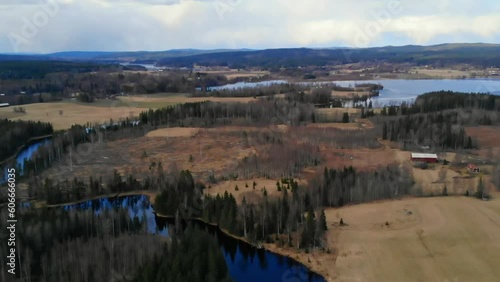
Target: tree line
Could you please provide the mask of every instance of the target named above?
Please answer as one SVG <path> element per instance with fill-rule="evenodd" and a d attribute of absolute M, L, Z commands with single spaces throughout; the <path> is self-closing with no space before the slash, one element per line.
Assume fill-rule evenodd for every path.
<path fill-rule="evenodd" d="M 47 123 L 28 121 L 11 121 L 7 119 L 0 119 L 0 131 L 3 133 L 0 137 L 0 161 L 3 161 L 9 157 L 14 153 L 21 147 L 25 145 L 33 138 L 49 135 L 53 133 L 53 128 L 51 124 Z"/>

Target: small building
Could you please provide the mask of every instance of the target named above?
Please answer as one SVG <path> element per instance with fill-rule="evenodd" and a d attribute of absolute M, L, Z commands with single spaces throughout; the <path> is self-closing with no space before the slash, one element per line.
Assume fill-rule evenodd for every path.
<path fill-rule="evenodd" d="M 0 108 L 3 107 L 9 107 L 10 106 L 9 103 L 0 103 Z"/>
<path fill-rule="evenodd" d="M 437 154 L 419 153 L 411 153 L 411 160 L 414 162 L 436 163 L 438 162 L 438 158 Z"/>
<path fill-rule="evenodd" d="M 472 173 L 479 173 L 480 171 L 479 167 L 478 167 L 473 164 L 468 164 L 467 167 L 468 171 Z"/>

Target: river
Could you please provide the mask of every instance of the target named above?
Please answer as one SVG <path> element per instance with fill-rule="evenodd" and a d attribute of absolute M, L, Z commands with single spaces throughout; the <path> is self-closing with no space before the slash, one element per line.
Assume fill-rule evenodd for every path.
<path fill-rule="evenodd" d="M 24 161 L 26 159 L 30 159 L 32 158 L 34 153 L 42 146 L 48 145 L 52 142 L 50 138 L 46 138 L 44 139 L 32 142 L 28 145 L 23 148 L 17 155 L 15 159 L 15 167 L 18 171 L 20 175 L 23 175 Z M 5 183 L 5 182 L 7 178 L 7 171 L 12 165 L 7 164 L 7 165 L 3 167 L 4 173 L 3 175 L 1 180 L 0 178 L 0 184 Z"/>
<path fill-rule="evenodd" d="M 226 262 L 230 276 L 233 280 L 238 282 L 273 281 L 312 281 L 316 282 L 325 281 L 322 277 L 310 271 L 303 265 L 289 258 L 267 251 L 263 249 L 259 249 L 247 243 L 229 236 L 222 232 L 216 227 L 205 224 L 199 221 L 195 221 L 194 223 L 206 228 L 206 231 L 217 235 L 218 241 Z M 115 198 L 106 198 L 86 201 L 78 204 L 68 205 L 62 207 L 67 210 L 72 209 L 93 209 L 96 215 L 106 209 L 119 208 L 127 209 L 130 217 L 133 218 L 137 216 L 140 221 L 146 220 L 147 224 L 147 229 L 149 233 L 167 237 L 169 236 L 169 230 L 173 229 L 171 220 L 163 218 L 156 217 L 147 196 L 141 195 L 134 195 Z"/>

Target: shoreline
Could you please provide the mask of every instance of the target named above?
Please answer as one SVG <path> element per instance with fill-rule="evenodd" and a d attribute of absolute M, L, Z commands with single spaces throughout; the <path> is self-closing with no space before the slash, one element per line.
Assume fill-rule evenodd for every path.
<path fill-rule="evenodd" d="M 215 223 L 211 223 L 206 221 L 201 218 L 190 218 L 186 220 L 193 220 L 210 226 L 217 229 L 220 232 L 229 237 L 247 244 L 257 249 L 261 249 L 279 256 L 285 257 L 305 267 L 311 272 L 321 277 L 326 281 L 333 281 L 327 274 L 312 265 L 312 263 L 298 257 L 294 258 L 291 253 L 287 252 L 283 249 L 272 244 L 263 243 L 261 247 L 249 241 L 248 239 L 232 234 Z M 74 202 L 51 205 L 44 205 L 40 202 L 35 202 L 33 207 L 37 208 L 46 207 L 50 208 L 66 206 L 104 198 L 109 198 L 125 196 L 143 195 L 147 197 L 151 205 L 154 205 L 157 193 L 156 191 L 150 191 L 146 190 L 144 191 L 132 191 L 120 193 L 116 193 L 97 196 L 79 201 L 74 201 Z M 154 211 L 152 212 L 158 217 L 168 219 L 173 219 L 176 217 L 161 214 Z"/>
<path fill-rule="evenodd" d="M 26 143 L 17 148 L 16 152 L 12 155 L 4 160 L 0 162 L 0 166 L 3 166 L 13 159 L 17 158 L 17 157 L 21 151 L 30 146 L 37 141 L 44 139 L 51 138 L 53 137 L 53 134 L 48 134 L 50 135 L 47 135 L 35 137 L 30 138 Z"/>

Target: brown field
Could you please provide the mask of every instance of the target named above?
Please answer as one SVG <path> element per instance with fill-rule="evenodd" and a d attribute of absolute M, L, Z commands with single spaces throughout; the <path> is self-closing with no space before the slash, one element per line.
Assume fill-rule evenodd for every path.
<path fill-rule="evenodd" d="M 481 148 L 500 147 L 500 126 L 480 126 L 476 127 L 466 127 L 466 134 L 470 136 L 475 140 L 477 140 L 480 147 Z"/>
<path fill-rule="evenodd" d="M 352 116 L 358 117 L 362 114 L 360 109 L 352 108 L 319 108 L 315 110 L 319 120 L 327 121 L 332 122 L 338 122 L 342 120 L 343 114 L 347 112 L 350 116 L 351 121 L 354 117 Z"/>
<path fill-rule="evenodd" d="M 80 104 L 73 102 L 58 102 L 56 103 L 43 103 L 23 105 L 27 113 L 23 114 L 13 114 L 13 107 L 5 108 L 0 108 L 0 118 L 9 118 L 13 120 L 32 120 L 36 121 L 49 122 L 53 124 L 55 130 L 68 128 L 75 124 L 96 123 L 109 122 L 110 119 L 117 120 L 132 116 L 136 116 L 145 109 L 141 108 L 128 107 L 116 106 L 118 107 L 111 106 L 107 107 L 101 106 L 95 106 L 91 104 L 87 105 Z M 62 111 L 62 115 L 60 115 L 60 111 Z"/>
<path fill-rule="evenodd" d="M 187 128 L 174 127 L 170 128 L 167 128 L 159 129 L 148 132 L 146 136 L 149 137 L 190 137 L 196 135 L 196 134 L 199 130 L 199 128 Z"/>
<path fill-rule="evenodd" d="M 366 126 L 363 126 L 363 123 L 346 123 L 332 122 L 330 123 L 313 123 L 307 124 L 307 127 L 316 128 L 333 128 L 347 130 L 358 130 L 366 128 Z"/>
<path fill-rule="evenodd" d="M 470 127 L 466 128 L 466 134 L 472 137 L 473 141 L 478 141 L 479 149 L 474 151 L 474 154 L 478 156 L 483 160 L 498 164 L 500 164 L 500 126 L 480 126 L 478 127 Z"/>
<path fill-rule="evenodd" d="M 71 179 L 76 176 L 85 179 L 90 175 L 100 175 L 107 176 L 112 175 L 114 168 L 123 175 L 133 174 L 140 178 L 148 173 L 155 171 L 154 166 L 150 171 L 150 166 L 153 162 L 157 164 L 161 162 L 164 171 L 169 171 L 174 168 L 178 170 L 190 170 L 196 179 L 205 180 L 212 172 L 218 177 L 232 171 L 245 156 L 255 153 L 255 149 L 244 143 L 243 133 L 235 132 L 220 133 L 201 130 L 191 137 L 183 136 L 172 138 L 162 136 L 152 137 L 143 137 L 123 139 L 117 141 L 89 144 L 85 145 L 83 149 L 73 153 L 72 172 L 69 163 L 69 159 L 59 163 L 45 171 L 48 176 L 59 179 Z M 175 135 L 190 134 L 198 129 L 189 129 L 187 133 L 179 128 L 156 131 L 151 132 L 155 135 L 170 134 Z"/>
<path fill-rule="evenodd" d="M 326 214 L 328 223 L 335 230 L 329 233 L 329 241 L 336 247 L 337 257 L 334 267 L 326 267 L 331 277 L 335 277 L 337 281 L 495 281 L 500 275 L 500 270 L 497 263 L 500 259 L 500 216 L 500 199 L 498 193 L 494 200 L 486 202 L 471 198 L 457 197 L 419 198 L 373 203 L 328 210 Z M 338 223 L 341 217 L 349 225 L 345 227 L 333 227 L 333 223 Z M 405 214 L 405 210 L 412 211 L 410 215 Z"/>
<path fill-rule="evenodd" d="M 470 77 L 471 73 L 467 71 L 463 71 L 450 69 L 433 69 L 419 68 L 415 68 L 411 70 L 411 72 L 416 74 L 417 71 L 419 75 L 432 77 L 439 78 L 451 79 L 455 78 Z"/>
<path fill-rule="evenodd" d="M 230 70 L 226 71 L 207 71 L 204 73 L 220 75 L 226 76 L 227 79 L 231 79 L 239 77 L 260 77 L 271 74 L 267 71 L 243 71 L 233 70 Z"/>
<path fill-rule="evenodd" d="M 226 191 L 232 194 L 240 204 L 244 197 L 248 203 L 258 203 L 264 197 L 262 189 L 266 188 L 267 193 L 268 197 L 280 197 L 283 193 L 283 189 L 281 192 L 277 190 L 276 181 L 277 183 L 278 179 L 273 179 L 255 178 L 255 179 L 228 181 L 219 182 L 219 183 L 211 185 L 211 188 L 205 190 L 204 192 L 214 196 L 218 194 L 223 195 Z M 303 180 L 298 182 L 301 186 L 307 183 Z M 253 181 L 257 183 L 255 190 L 253 188 Z M 238 191 L 234 190 L 236 185 L 238 186 Z M 244 186 L 248 185 L 248 187 Z"/>
<path fill-rule="evenodd" d="M 280 248 L 273 244 L 265 244 L 266 248 L 298 260 L 314 271 L 323 275 L 327 281 L 357 282 L 372 281 L 396 282 L 405 281 L 496 281 L 500 275 L 498 264 L 500 257 L 500 193 L 496 193 L 492 201 L 481 201 L 471 197 L 450 197 L 411 198 L 363 204 L 325 210 L 329 230 L 326 235 L 330 254 L 323 251 L 314 250 L 308 254 L 298 251 L 294 248 Z M 347 226 L 338 226 L 341 217 Z"/>
<path fill-rule="evenodd" d="M 52 123 L 55 130 L 70 128 L 73 124 L 98 123 L 109 122 L 111 118 L 116 121 L 120 119 L 137 116 L 142 112 L 150 108 L 154 109 L 177 104 L 191 102 L 211 101 L 216 102 L 236 102 L 247 103 L 257 100 L 253 98 L 230 98 L 208 97 L 204 98 L 198 97 L 189 97 L 184 94 L 174 94 L 164 93 L 151 95 L 118 97 L 118 100 L 98 100 L 92 104 L 80 103 L 73 101 L 69 101 L 50 103 L 40 103 L 23 105 L 27 113 L 13 113 L 13 107 L 0 108 L 0 118 L 6 118 L 14 120 L 32 120 Z M 59 114 L 62 110 L 62 115 Z"/>
<path fill-rule="evenodd" d="M 215 102 L 235 102 L 246 103 L 256 101 L 256 99 L 252 97 L 190 97 L 184 94 L 167 94 L 158 93 L 160 94 L 155 94 L 136 96 L 132 96 L 120 97 L 120 100 L 127 104 L 132 105 L 136 105 L 140 107 L 144 107 L 148 108 L 151 107 L 156 108 L 159 107 L 154 105 L 173 105 L 182 103 L 210 101 Z"/>
<path fill-rule="evenodd" d="M 321 153 L 325 160 L 322 166 L 326 166 L 330 168 L 341 169 L 345 167 L 352 166 L 361 171 L 372 171 L 382 166 L 386 166 L 392 163 L 400 163 L 398 156 L 398 151 L 387 148 L 369 149 L 370 148 L 347 149 L 340 149 L 332 148 L 329 146 L 320 146 Z"/>
<path fill-rule="evenodd" d="M 367 91 L 358 92 L 352 91 L 338 91 L 332 90 L 331 96 L 332 95 L 333 97 L 344 98 L 350 98 L 366 96 L 370 96 L 370 93 Z"/>
<path fill-rule="evenodd" d="M 345 123 L 339 122 L 328 122 L 310 123 L 306 125 L 307 127 L 316 128 L 333 128 L 347 130 L 351 130 L 370 129 L 375 128 L 373 124 L 370 120 L 357 118 L 354 122 Z"/>

